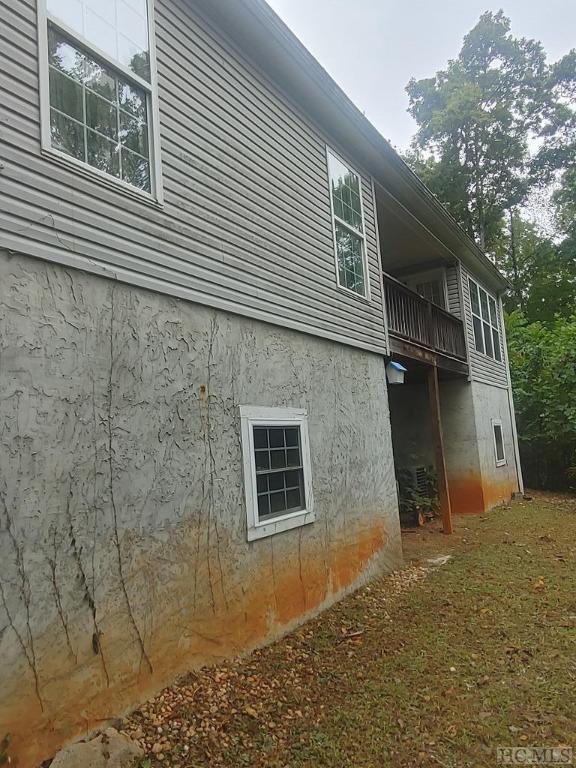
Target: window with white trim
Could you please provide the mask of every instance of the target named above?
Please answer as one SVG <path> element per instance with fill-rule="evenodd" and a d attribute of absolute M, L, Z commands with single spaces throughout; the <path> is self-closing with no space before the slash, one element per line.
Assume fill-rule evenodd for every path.
<path fill-rule="evenodd" d="M 155 162 L 154 122 L 155 118 L 155 84 L 148 0 L 39 0 L 40 35 L 44 36 L 46 60 L 41 63 L 42 83 L 43 147 L 105 176 L 159 198 L 160 174 Z"/>
<path fill-rule="evenodd" d="M 305 411 L 299 409 L 240 406 L 248 540 L 258 539 L 313 522 L 314 518 L 307 416 Z"/>
<path fill-rule="evenodd" d="M 503 429 L 501 420 L 497 420 L 493 419 L 492 421 L 495 455 L 496 466 L 501 466 L 506 464 L 505 450 L 503 436 Z"/>
<path fill-rule="evenodd" d="M 496 300 L 491 296 L 473 280 L 469 277 L 469 287 L 474 333 L 475 347 L 477 351 L 490 357 L 500 362 L 502 361 L 497 306 Z"/>
<path fill-rule="evenodd" d="M 365 233 L 362 199 L 361 177 L 348 166 L 328 148 L 327 155 L 331 202 L 338 286 L 364 297 L 368 297 L 368 286 Z"/>

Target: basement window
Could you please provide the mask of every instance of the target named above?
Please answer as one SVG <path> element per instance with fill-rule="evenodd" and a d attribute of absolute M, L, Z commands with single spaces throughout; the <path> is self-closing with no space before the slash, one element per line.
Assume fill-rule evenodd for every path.
<path fill-rule="evenodd" d="M 307 414 L 301 409 L 240 406 L 248 540 L 255 540 L 310 523 L 314 521 Z"/>
<path fill-rule="evenodd" d="M 500 362 L 502 361 L 498 316 L 496 300 L 470 278 L 469 283 L 470 300 L 474 333 L 475 350 Z"/>
<path fill-rule="evenodd" d="M 492 420 L 495 454 L 496 466 L 502 466 L 506 464 L 505 450 L 504 447 L 502 423 L 500 420 Z"/>

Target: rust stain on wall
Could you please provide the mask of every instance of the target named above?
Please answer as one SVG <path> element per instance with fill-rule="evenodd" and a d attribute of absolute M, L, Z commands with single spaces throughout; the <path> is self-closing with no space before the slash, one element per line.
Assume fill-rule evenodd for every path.
<path fill-rule="evenodd" d="M 462 477 L 449 477 L 449 491 L 453 514 L 481 514 L 500 504 L 509 502 L 513 494 L 517 489 L 516 483 L 509 478 L 499 481 L 470 473 Z"/>
<path fill-rule="evenodd" d="M 147 651 L 153 668 L 152 674 L 143 668 L 141 655 L 137 646 L 118 631 L 115 621 L 107 622 L 102 637 L 102 651 L 106 658 L 114 659 L 110 671 L 110 685 L 106 683 L 99 658 L 86 653 L 78 664 L 65 667 L 57 653 L 42 655 L 43 711 L 30 688 L 0 706 L 0 723 L 13 737 L 11 753 L 19 768 L 33 768 L 67 742 L 101 725 L 107 719 L 129 710 L 158 691 L 167 683 L 185 671 L 245 652 L 277 638 L 291 627 L 329 605 L 357 584 L 376 562 L 386 539 L 382 519 L 375 519 L 367 530 L 352 530 L 328 553 L 311 540 L 278 559 L 272 575 L 270 558 L 266 542 L 253 573 L 239 569 L 239 584 L 227 596 L 227 606 L 220 600 L 214 613 L 210 611 L 195 616 L 187 577 L 173 584 L 169 594 L 156 608 L 158 612 L 157 631 L 148 641 Z M 58 626 L 53 626 L 42 641 L 57 650 L 61 640 Z"/>

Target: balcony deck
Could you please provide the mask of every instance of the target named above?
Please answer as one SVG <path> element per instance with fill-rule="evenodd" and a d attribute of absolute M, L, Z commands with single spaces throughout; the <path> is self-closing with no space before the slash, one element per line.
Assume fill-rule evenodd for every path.
<path fill-rule="evenodd" d="M 457 374 L 468 375 L 468 368 L 464 324 L 460 319 L 425 299 L 388 274 L 383 275 L 391 350 L 395 354 L 429 363 Z"/>

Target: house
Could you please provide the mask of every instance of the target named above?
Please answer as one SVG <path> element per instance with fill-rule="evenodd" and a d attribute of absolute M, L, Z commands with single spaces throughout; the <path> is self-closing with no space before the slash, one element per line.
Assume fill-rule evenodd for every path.
<path fill-rule="evenodd" d="M 262 0 L 150 0 L 0 0 L 2 101 L 0 195 L 0 742 L 7 733 L 20 766 L 36 766 L 64 743 L 136 705 L 186 669 L 262 646 L 373 576 L 401 563 L 396 474 L 436 465 L 447 526 L 452 512 L 480 512 L 508 499 L 521 485 L 501 304 L 507 282 Z M 387 386 L 386 366 L 392 359 L 407 368 L 405 384 Z"/>

